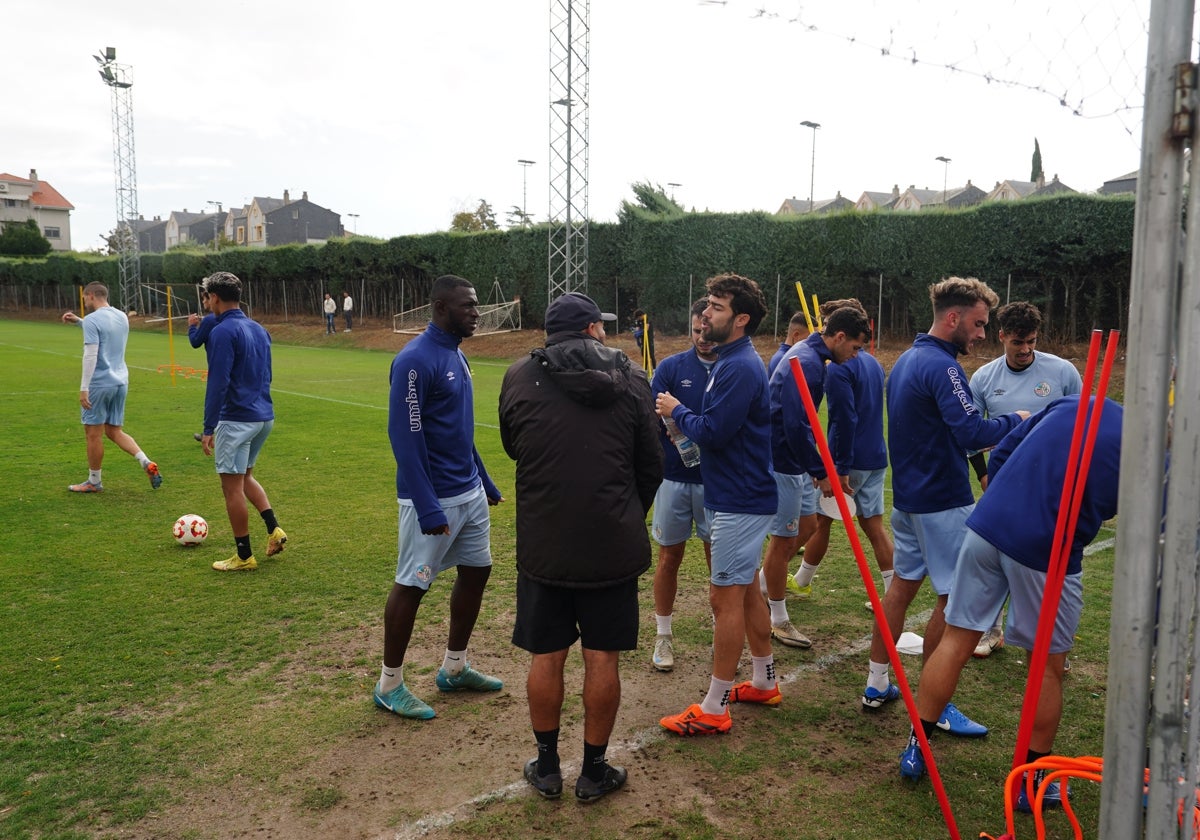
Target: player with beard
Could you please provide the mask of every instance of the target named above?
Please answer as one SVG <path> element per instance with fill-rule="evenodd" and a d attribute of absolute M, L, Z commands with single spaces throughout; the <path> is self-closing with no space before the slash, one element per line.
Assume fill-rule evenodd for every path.
<path fill-rule="evenodd" d="M 986 420 L 975 406 L 967 375 L 956 359 L 984 337 L 991 309 L 999 302 L 996 293 L 978 279 L 952 277 L 929 286 L 934 319 L 928 333 L 918 333 L 912 347 L 899 356 L 887 383 L 888 444 L 892 470 L 893 510 L 891 521 L 895 544 L 893 582 L 883 598 L 884 618 L 895 642 L 902 631 L 907 610 L 927 576 L 938 600 L 925 630 L 923 654 L 927 660 L 937 646 L 945 626 L 944 610 L 965 528 L 965 520 L 975 506 L 964 453 L 993 446 L 1029 414 L 1023 411 Z M 899 689 L 890 683 L 886 649 L 877 620 L 873 633 L 867 686 L 861 698 L 865 710 L 876 710 L 899 696 Z M 949 702 L 936 722 L 938 728 L 955 735 L 980 738 L 988 729 L 965 716 Z"/>
<path fill-rule="evenodd" d="M 778 504 L 776 485 L 770 471 L 770 396 L 766 370 L 750 339 L 768 309 L 755 281 L 731 273 L 711 278 L 707 283 L 708 303 L 703 315 L 703 337 L 717 346 L 718 360 L 712 369 L 700 413 L 690 410 L 669 392 L 658 393 L 656 400 L 659 415 L 671 417 L 682 431 L 701 447 L 705 505 L 711 528 L 710 604 L 714 613 L 713 672 L 705 699 L 680 713 L 662 718 L 660 724 L 669 731 L 684 736 L 728 732 L 733 724 L 727 705 L 738 702 L 777 705 L 782 699 L 777 683 L 771 643 L 769 613 L 757 587 L 756 576 L 763 541 Z M 753 663 L 753 679 L 734 685 L 738 660 L 748 639 Z"/>
<path fill-rule="evenodd" d="M 461 277 L 446 274 L 436 279 L 431 290 L 432 319 L 427 329 L 398 352 L 391 365 L 388 433 L 397 467 L 396 484 L 399 507 L 398 566 L 384 614 L 384 657 L 380 679 L 373 691 L 374 704 L 405 718 L 433 719 L 435 710 L 411 693 L 403 681 L 403 664 L 421 600 L 438 574 L 455 566 L 458 572 L 450 597 L 450 617 L 447 648 L 435 681 L 439 691 L 498 691 L 503 682 L 469 667 L 467 649 L 491 569 L 489 507 L 504 500 L 487 473 L 473 442 L 474 425 L 472 380 L 469 366 L 458 345 L 475 332 L 478 322 L 478 301 L 473 284 Z"/>

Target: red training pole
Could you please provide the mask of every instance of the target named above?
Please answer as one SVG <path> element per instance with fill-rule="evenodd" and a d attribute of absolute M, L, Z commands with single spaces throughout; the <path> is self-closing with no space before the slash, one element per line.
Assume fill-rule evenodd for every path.
<path fill-rule="evenodd" d="M 951 840 L 960 840 L 960 835 L 928 740 L 924 733 L 913 697 L 890 630 L 887 625 L 881 601 L 850 513 L 840 481 L 832 480 L 831 484 L 853 553 L 883 639 L 915 734 L 919 741 L 927 767 Z M 837 477 L 837 471 L 799 360 L 793 356 L 789 362 L 795 382 L 806 412 L 811 430 L 828 476 Z"/>

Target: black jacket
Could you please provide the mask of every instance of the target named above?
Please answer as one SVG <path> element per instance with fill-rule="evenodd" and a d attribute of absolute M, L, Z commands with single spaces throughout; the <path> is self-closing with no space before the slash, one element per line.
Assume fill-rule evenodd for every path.
<path fill-rule="evenodd" d="M 575 588 L 594 588 L 614 585 L 637 577 L 649 568 L 651 559 L 645 519 L 662 478 L 663 459 L 652 395 L 644 372 L 632 366 L 623 352 L 604 346 L 583 333 L 569 332 L 549 336 L 545 345 L 511 366 L 504 377 L 499 403 L 501 437 L 506 453 L 516 461 L 516 556 L 520 572 L 544 584 Z"/>

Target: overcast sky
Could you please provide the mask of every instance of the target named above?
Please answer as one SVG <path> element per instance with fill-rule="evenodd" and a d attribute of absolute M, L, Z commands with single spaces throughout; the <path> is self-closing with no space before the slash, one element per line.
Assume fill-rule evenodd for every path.
<path fill-rule="evenodd" d="M 500 219 L 522 200 L 522 158 L 529 159 L 527 212 L 540 221 L 547 214 L 550 100 L 549 0 L 343 0 L 232 0 L 209 6 L 131 0 L 4 0 L 4 116 L 0 139 L 0 170 L 24 178 L 32 167 L 73 203 L 72 236 L 75 249 L 94 248 L 115 224 L 111 91 L 100 80 L 92 55 L 111 45 L 132 70 L 139 211 L 146 219 L 219 201 L 227 208 L 288 191 L 340 213 L 347 230 L 382 237 L 445 230 L 454 214 L 487 199 Z M 993 0 L 985 4 L 938 0 L 594 0 L 590 13 L 590 217 L 612 221 L 632 182 L 677 183 L 675 197 L 684 207 L 717 211 L 776 210 L 786 197 L 823 198 L 914 186 L 938 189 L 971 181 L 987 191 L 1002 179 L 1029 180 L 1035 136 L 1040 143 L 1045 173 L 1085 193 L 1138 167 L 1149 0 Z M 813 132 L 799 123 L 818 122 L 813 176 Z"/>

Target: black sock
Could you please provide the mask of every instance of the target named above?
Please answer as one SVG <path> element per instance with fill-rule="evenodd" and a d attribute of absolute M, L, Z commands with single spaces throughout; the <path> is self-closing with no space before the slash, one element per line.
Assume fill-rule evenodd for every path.
<path fill-rule="evenodd" d="M 582 774 L 592 781 L 599 782 L 603 780 L 607 764 L 605 757 L 607 744 L 596 746 L 585 741 Z"/>
<path fill-rule="evenodd" d="M 243 560 L 250 558 L 252 554 L 249 534 L 239 537 L 235 537 L 235 541 L 238 557 Z"/>
<path fill-rule="evenodd" d="M 557 747 L 558 741 L 559 729 L 555 729 L 541 732 L 535 730 L 534 734 L 538 749 L 538 775 L 542 777 L 560 772 L 560 765 Z"/>
<path fill-rule="evenodd" d="M 1032 763 L 1042 758 L 1046 757 L 1051 753 L 1045 752 L 1039 752 L 1031 749 L 1027 749 L 1026 763 Z"/>
<path fill-rule="evenodd" d="M 272 508 L 268 508 L 260 513 L 261 516 L 266 526 L 268 536 L 278 527 L 278 522 Z"/>
<path fill-rule="evenodd" d="M 921 725 L 927 741 L 931 738 L 936 729 L 936 721 L 929 721 L 921 720 Z M 909 746 L 915 746 L 919 747 L 919 741 L 914 731 L 910 730 Z"/>

